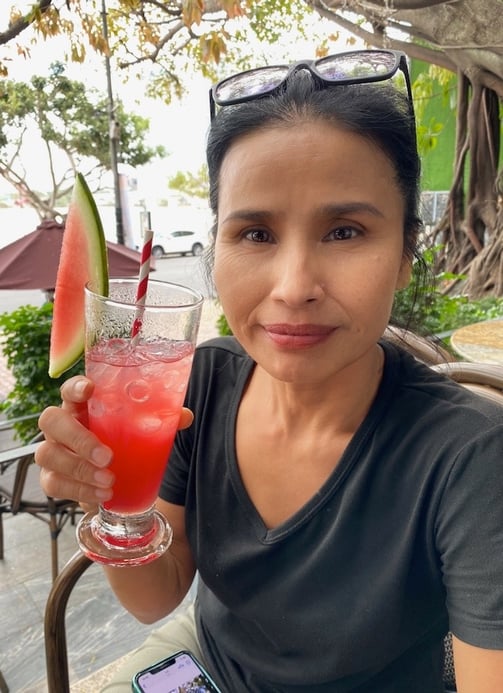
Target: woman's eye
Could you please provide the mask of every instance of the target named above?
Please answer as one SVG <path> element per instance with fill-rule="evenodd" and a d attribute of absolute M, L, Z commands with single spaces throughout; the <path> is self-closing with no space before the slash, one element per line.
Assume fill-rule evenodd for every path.
<path fill-rule="evenodd" d="M 359 235 L 359 231 L 353 227 L 349 226 L 342 226 L 332 230 L 325 236 L 324 240 L 330 241 L 333 240 L 339 241 L 340 240 L 347 240 L 355 238 Z"/>
<path fill-rule="evenodd" d="M 255 243 L 265 243 L 270 242 L 271 238 L 269 232 L 263 229 L 251 229 L 244 234 L 245 238 Z"/>

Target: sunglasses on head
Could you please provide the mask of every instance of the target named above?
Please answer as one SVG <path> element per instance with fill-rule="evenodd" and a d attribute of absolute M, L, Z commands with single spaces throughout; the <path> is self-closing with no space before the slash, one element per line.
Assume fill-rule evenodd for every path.
<path fill-rule="evenodd" d="M 210 113 L 212 121 L 215 116 L 217 105 L 221 107 L 241 103 L 263 97 L 278 91 L 291 74 L 301 69 L 307 69 L 325 85 L 370 83 L 387 80 L 393 77 L 398 70 L 402 71 L 406 83 L 411 116 L 414 118 L 414 112 L 411 83 L 405 53 L 392 50 L 360 50 L 332 55 L 315 60 L 298 61 L 289 65 L 266 66 L 242 72 L 224 79 L 213 86 L 210 91 Z"/>

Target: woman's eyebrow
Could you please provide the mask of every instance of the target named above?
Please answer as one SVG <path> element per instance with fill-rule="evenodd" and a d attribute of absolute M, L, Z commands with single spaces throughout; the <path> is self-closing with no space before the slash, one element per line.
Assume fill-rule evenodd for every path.
<path fill-rule="evenodd" d="M 317 214 L 321 217 L 343 217 L 350 214 L 359 213 L 363 213 L 370 214 L 377 217 L 384 218 L 383 212 L 374 205 L 368 202 L 360 201 L 349 201 L 351 202 L 333 203 L 329 203 L 320 207 L 316 210 Z M 270 210 L 250 209 L 240 209 L 230 212 L 222 221 L 222 223 L 237 220 L 257 223 L 264 222 L 275 214 Z"/>
<path fill-rule="evenodd" d="M 320 215 L 337 217 L 357 213 L 366 213 L 378 217 L 385 218 L 383 212 L 374 205 L 368 202 L 356 201 L 352 202 L 336 203 L 332 203 L 322 206 L 319 210 Z"/>
<path fill-rule="evenodd" d="M 254 222 L 262 222 L 272 216 L 272 212 L 265 210 L 243 209 L 241 210 L 236 210 L 228 214 L 221 222 L 224 223 L 229 221 L 238 220 Z"/>

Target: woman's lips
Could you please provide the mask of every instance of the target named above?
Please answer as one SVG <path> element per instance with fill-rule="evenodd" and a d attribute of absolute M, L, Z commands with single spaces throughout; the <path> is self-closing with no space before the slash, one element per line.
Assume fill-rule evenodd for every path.
<path fill-rule="evenodd" d="M 307 348 L 321 343 L 333 332 L 335 328 L 331 326 L 318 325 L 312 324 L 267 324 L 263 326 L 270 339 L 278 346 L 289 348 Z"/>

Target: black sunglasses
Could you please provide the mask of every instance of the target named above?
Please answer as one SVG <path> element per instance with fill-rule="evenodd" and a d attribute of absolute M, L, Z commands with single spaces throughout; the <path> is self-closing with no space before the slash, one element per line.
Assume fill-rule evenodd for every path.
<path fill-rule="evenodd" d="M 267 66 L 242 72 L 224 79 L 213 86 L 210 91 L 210 114 L 212 121 L 215 116 L 217 105 L 221 107 L 240 103 L 263 97 L 278 91 L 291 74 L 300 69 L 307 69 L 326 85 L 368 83 L 387 80 L 394 76 L 397 70 L 401 70 L 404 76 L 407 88 L 410 113 L 414 122 L 414 110 L 410 77 L 405 54 L 399 51 L 389 50 L 360 50 L 331 55 L 317 60 L 298 61 L 289 65 Z"/>

